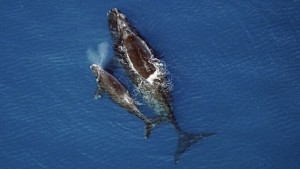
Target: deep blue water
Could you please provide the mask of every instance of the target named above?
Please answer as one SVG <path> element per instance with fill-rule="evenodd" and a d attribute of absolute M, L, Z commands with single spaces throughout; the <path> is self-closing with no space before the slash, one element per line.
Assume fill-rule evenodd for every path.
<path fill-rule="evenodd" d="M 165 2 L 146 0 L 109 1 L 97 0 L 88 1 L 72 0 L 65 1 L 49 0 L 41 1 L 1 0 L 0 5 L 0 73 L 0 169 L 33 169 L 38 168 L 61 169 L 129 169 L 172 168 L 193 169 L 210 168 L 250 169 L 262 168 L 283 169 L 300 169 L 300 2 L 296 0 L 281 1 L 277 0 L 225 1 L 220 0 L 188 1 L 176 0 Z M 117 106 L 106 96 L 97 101 L 93 99 L 96 86 L 94 78 L 89 68 L 90 63 L 87 58 L 87 48 L 95 48 L 102 42 L 112 44 L 108 30 L 106 12 L 116 6 L 128 16 L 130 20 L 166 63 L 173 83 L 173 103 L 177 120 L 184 130 L 191 132 L 214 131 L 218 134 L 196 144 L 183 155 L 178 166 L 174 165 L 173 156 L 177 143 L 177 136 L 174 129 L 166 123 L 157 127 L 149 140 L 143 138 L 143 123 Z M 112 48 L 107 54 L 113 57 Z"/>

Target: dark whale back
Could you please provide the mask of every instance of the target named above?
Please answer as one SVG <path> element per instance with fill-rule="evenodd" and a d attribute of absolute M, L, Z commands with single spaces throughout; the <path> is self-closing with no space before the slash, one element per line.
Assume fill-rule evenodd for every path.
<path fill-rule="evenodd" d="M 146 43 L 138 34 L 131 25 L 127 19 L 125 15 L 124 15 L 114 8 L 108 14 L 108 22 L 110 31 L 115 42 L 115 49 L 119 55 L 121 60 L 126 60 L 125 62 L 131 66 L 135 70 L 137 74 L 146 79 L 153 74 L 156 70 L 153 64 L 149 62 L 153 56 L 152 51 Z M 119 47 L 123 45 L 124 49 Z M 124 58 L 125 56 L 129 58 Z"/>
<path fill-rule="evenodd" d="M 113 101 L 128 111 L 135 113 L 140 113 L 137 108 L 134 101 L 129 92 L 119 80 L 118 80 L 113 76 L 109 73 L 104 70 L 94 63 L 91 67 L 91 68 L 96 77 L 96 82 L 97 80 L 99 95 L 103 92 L 107 93 Z"/>
<path fill-rule="evenodd" d="M 128 93 L 127 89 L 113 76 L 107 72 L 103 70 L 100 70 L 100 85 L 107 93 L 115 98 L 115 97 L 118 98 L 122 96 L 127 93 Z"/>
<path fill-rule="evenodd" d="M 149 63 L 149 56 L 153 55 L 152 54 L 150 50 L 149 52 L 149 48 L 145 48 L 145 44 L 141 40 L 139 37 L 134 34 L 129 34 L 124 40 L 124 46 L 126 47 L 128 55 L 129 58 L 132 63 L 131 63 L 139 75 L 146 79 L 156 71 L 156 69 L 152 63 Z"/>

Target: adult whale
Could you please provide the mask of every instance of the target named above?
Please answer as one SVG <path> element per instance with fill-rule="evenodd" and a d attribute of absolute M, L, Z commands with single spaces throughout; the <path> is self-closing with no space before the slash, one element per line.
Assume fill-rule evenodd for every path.
<path fill-rule="evenodd" d="M 179 139 L 176 151 L 174 157 L 176 164 L 180 157 L 191 145 L 208 136 L 214 135 L 214 133 L 209 132 L 205 133 L 195 134 L 187 133 L 182 130 L 177 122 L 173 112 L 170 89 L 166 75 L 166 70 L 165 65 L 162 61 L 155 57 L 149 46 L 133 28 L 127 19 L 125 15 L 121 13 L 118 9 L 115 8 L 108 12 L 108 21 L 109 27 L 114 43 L 114 50 L 120 62 L 127 72 L 131 80 L 148 104 L 154 108 L 155 112 L 168 120 L 174 127 L 179 135 Z"/>
<path fill-rule="evenodd" d="M 111 99 L 120 106 L 127 110 L 130 113 L 136 116 L 145 122 L 145 138 L 149 138 L 150 135 L 152 131 L 156 124 L 161 122 L 163 118 L 159 117 L 154 119 L 147 118 L 144 114 L 140 112 L 136 105 L 134 100 L 131 96 L 127 89 L 113 76 L 104 70 L 98 65 L 93 63 L 90 67 L 96 78 L 97 86 L 96 94 L 95 95 L 95 99 L 100 98 L 103 92 L 106 92 Z"/>

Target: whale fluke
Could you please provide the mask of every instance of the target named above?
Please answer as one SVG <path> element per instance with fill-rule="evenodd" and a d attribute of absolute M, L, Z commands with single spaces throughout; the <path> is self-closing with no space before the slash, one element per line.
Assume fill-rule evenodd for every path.
<path fill-rule="evenodd" d="M 192 146 L 192 144 L 196 143 L 209 136 L 215 135 L 217 133 L 211 132 L 205 132 L 197 134 L 187 133 L 182 132 L 182 133 L 179 134 L 179 138 L 177 147 L 174 157 L 175 162 L 177 165 L 181 155 Z"/>

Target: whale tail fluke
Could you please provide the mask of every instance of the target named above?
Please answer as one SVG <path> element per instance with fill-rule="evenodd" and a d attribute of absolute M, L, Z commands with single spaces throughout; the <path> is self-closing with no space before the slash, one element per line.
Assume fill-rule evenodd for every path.
<path fill-rule="evenodd" d="M 145 122 L 145 138 L 148 139 L 149 139 L 150 136 L 155 126 L 159 124 L 163 121 L 164 121 L 164 118 L 160 116 L 159 117 L 153 118 L 148 121 Z"/>
<path fill-rule="evenodd" d="M 177 165 L 180 158 L 180 157 L 184 152 L 192 146 L 192 144 L 196 143 L 209 136 L 215 135 L 217 133 L 211 132 L 205 132 L 197 134 L 187 133 L 181 132 L 179 135 L 179 139 L 176 151 L 174 157 L 175 162 Z"/>

